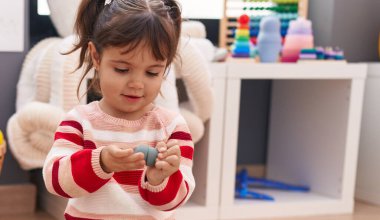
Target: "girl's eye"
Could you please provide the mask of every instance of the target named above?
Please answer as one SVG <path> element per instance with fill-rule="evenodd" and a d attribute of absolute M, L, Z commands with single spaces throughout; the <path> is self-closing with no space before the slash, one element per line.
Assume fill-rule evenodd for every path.
<path fill-rule="evenodd" d="M 147 74 L 152 77 L 158 76 L 159 74 L 160 73 L 153 72 L 149 72 L 148 70 Z"/>
<path fill-rule="evenodd" d="M 128 69 L 126 69 L 114 68 L 115 72 L 122 73 L 126 73 L 130 70 Z"/>

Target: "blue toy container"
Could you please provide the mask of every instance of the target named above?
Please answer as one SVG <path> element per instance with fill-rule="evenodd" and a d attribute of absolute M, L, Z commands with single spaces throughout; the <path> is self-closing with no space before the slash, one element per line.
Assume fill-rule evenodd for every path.
<path fill-rule="evenodd" d="M 257 46 L 258 52 L 261 62 L 267 63 L 276 62 L 280 53 L 281 49 L 281 23 L 279 17 L 269 16 L 263 18 L 260 23 L 260 31 L 257 40 Z"/>

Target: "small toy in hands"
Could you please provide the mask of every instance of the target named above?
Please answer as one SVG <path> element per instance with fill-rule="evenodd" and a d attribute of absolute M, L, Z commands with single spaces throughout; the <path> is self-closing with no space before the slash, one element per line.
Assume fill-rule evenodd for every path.
<path fill-rule="evenodd" d="M 255 199 L 272 201 L 276 200 L 272 196 L 260 193 L 255 192 L 249 189 L 250 187 L 267 188 L 290 191 L 307 192 L 311 189 L 307 186 L 303 186 L 293 185 L 277 181 L 270 180 L 263 178 L 249 177 L 246 169 L 241 170 L 236 176 L 235 197 L 238 198 L 242 198 L 249 199 L 247 198 Z"/>
<path fill-rule="evenodd" d="M 137 147 L 134 150 L 135 153 L 140 152 L 142 152 L 144 155 L 144 160 L 146 161 L 146 165 L 151 167 L 155 165 L 155 162 L 158 155 L 158 151 L 157 149 L 147 145 L 141 145 Z"/>

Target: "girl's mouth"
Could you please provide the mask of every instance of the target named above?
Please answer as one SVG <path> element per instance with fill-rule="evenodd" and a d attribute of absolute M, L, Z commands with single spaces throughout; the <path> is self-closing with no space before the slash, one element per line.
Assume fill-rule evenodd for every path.
<path fill-rule="evenodd" d="M 139 96 L 127 95 L 123 95 L 128 101 L 133 102 L 139 101 L 142 97 L 143 96 Z"/>

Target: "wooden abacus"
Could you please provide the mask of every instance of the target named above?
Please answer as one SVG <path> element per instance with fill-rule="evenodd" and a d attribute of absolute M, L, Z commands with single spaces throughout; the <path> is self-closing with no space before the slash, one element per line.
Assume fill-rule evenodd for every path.
<path fill-rule="evenodd" d="M 236 29 L 237 25 L 237 18 L 241 15 L 247 12 L 247 10 L 256 11 L 266 11 L 264 10 L 272 11 L 276 11 L 280 14 L 283 10 L 276 6 L 269 6 L 265 7 L 261 6 L 253 7 L 255 6 L 247 7 L 241 7 L 240 11 L 236 9 L 236 4 L 246 4 L 250 3 L 252 4 L 257 3 L 270 2 L 274 2 L 270 0 L 224 0 L 224 10 L 223 17 L 220 22 L 219 43 L 219 47 L 223 48 L 227 48 L 234 42 L 233 33 L 234 29 Z M 302 17 L 307 18 L 308 0 L 298 0 L 298 17 Z M 236 14 L 235 15 L 231 15 L 227 13 L 233 6 Z M 295 10 L 291 7 L 288 7 L 289 10 Z"/>

